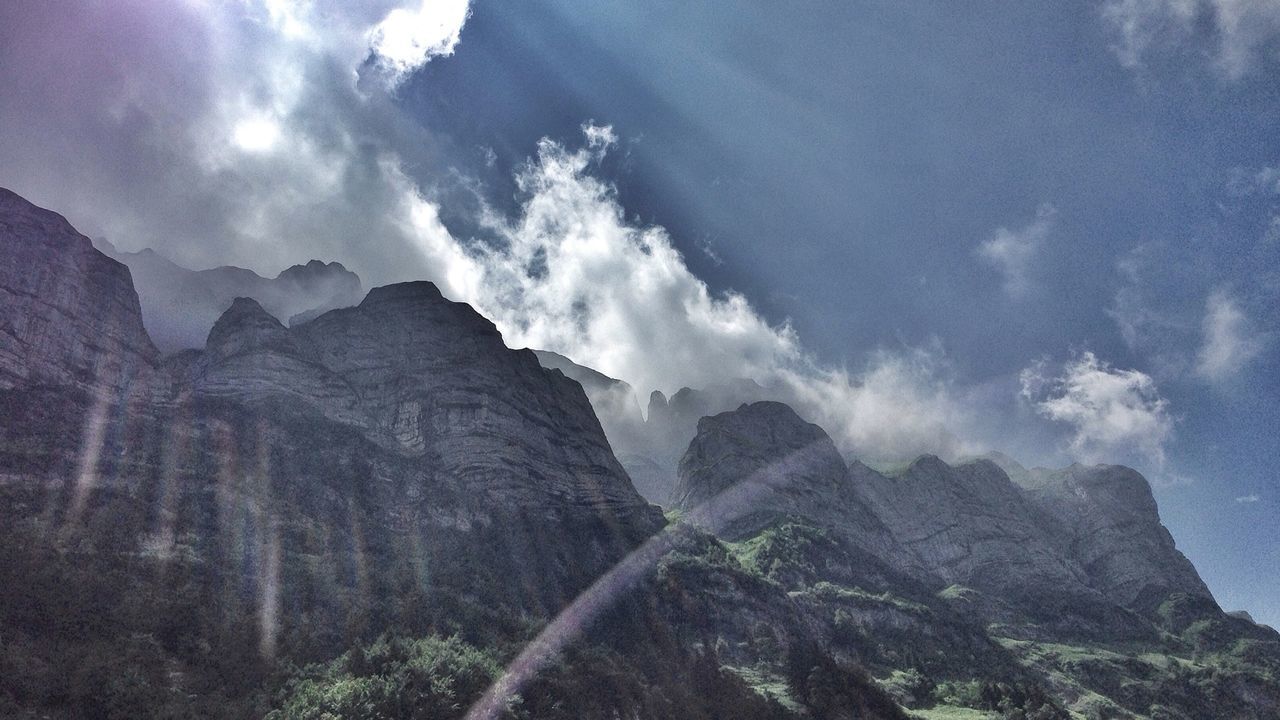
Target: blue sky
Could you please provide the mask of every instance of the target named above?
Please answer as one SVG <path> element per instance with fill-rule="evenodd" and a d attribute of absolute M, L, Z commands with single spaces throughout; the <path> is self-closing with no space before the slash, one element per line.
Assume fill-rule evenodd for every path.
<path fill-rule="evenodd" d="M 625 3 L 477 3 L 458 56 L 428 66 L 400 91 L 403 106 L 462 145 L 493 149 L 497 160 L 487 183 L 497 197 L 511 190 L 501 182 L 540 136 L 572 137 L 585 117 L 614 125 L 627 156 L 606 171 L 629 215 L 667 227 L 694 272 L 714 287 L 740 290 L 773 322 L 790 319 L 806 346 L 827 359 L 857 359 L 880 347 L 940 342 L 960 383 L 1005 383 L 1037 358 L 1065 359 L 1083 351 L 1152 376 L 1173 417 L 1166 467 L 1152 468 L 1166 521 L 1224 603 L 1280 623 L 1280 515 L 1277 505 L 1280 368 L 1272 335 L 1276 329 L 1280 237 L 1267 237 L 1280 202 L 1271 169 L 1280 161 L 1280 84 L 1273 40 L 1257 48 L 1237 78 L 1215 61 L 1221 34 L 1200 29 L 1147 50 L 1139 67 L 1125 67 L 1114 47 L 1124 41 L 1096 7 L 1031 3 L 970 6 L 895 3 L 772 5 L 728 12 L 721 5 L 673 3 Z M 1237 307 L 1258 350 L 1236 368 L 1211 378 L 1193 368 L 1203 347 L 1206 307 L 1215 293 Z M 1018 231 L 1034 224 L 1041 208 L 1052 208 L 1043 239 L 1012 294 L 998 268 L 974 250 L 1002 227 Z M 1125 314 L 1160 316 L 1139 340 L 1125 341 Z"/>
<path fill-rule="evenodd" d="M 442 1 L 280 2 L 229 5 L 129 2 L 71 10 L 30 6 L 0 10 L 0 96 L 21 100 L 0 104 L 0 182 L 127 250 L 151 246 L 192 267 L 234 262 L 269 274 L 312 257 L 344 261 L 371 284 L 426 276 L 494 318 L 511 344 L 552 348 L 647 389 L 671 390 L 741 374 L 784 389 L 849 450 L 870 454 L 1004 450 L 1029 462 L 1112 461 L 1134 464 L 1152 478 L 1166 523 L 1224 605 L 1280 626 L 1280 408 L 1280 3 L 1215 0 L 1111 0 L 1089 3 L 820 3 L 780 4 Z"/>

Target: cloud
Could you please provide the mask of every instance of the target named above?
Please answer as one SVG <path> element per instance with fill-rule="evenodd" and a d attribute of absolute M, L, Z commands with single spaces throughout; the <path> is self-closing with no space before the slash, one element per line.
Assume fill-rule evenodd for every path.
<path fill-rule="evenodd" d="M 1193 348 L 1197 341 L 1199 307 L 1186 307 L 1167 287 L 1167 278 L 1160 276 L 1178 263 L 1176 258 L 1171 258 L 1167 247 L 1151 244 L 1144 244 L 1133 249 L 1118 260 L 1116 266 L 1123 281 L 1105 312 L 1115 323 L 1126 346 L 1131 350 L 1143 354 L 1157 376 L 1166 379 L 1182 377 L 1190 371 L 1194 361 L 1188 348 Z M 1166 285 L 1157 285 L 1152 282 L 1153 277 L 1166 281 Z"/>
<path fill-rule="evenodd" d="M 1166 401 L 1160 394 L 1153 379 L 1140 371 L 1114 368 L 1090 352 L 1085 352 L 1077 358 L 1064 364 L 1059 372 L 1051 372 L 1043 362 L 1023 370 L 1020 377 L 1022 394 L 1041 416 L 1071 426 L 1070 449 L 1080 460 L 1091 462 L 1129 457 L 1148 460 L 1163 468 L 1165 462 L 1165 445 L 1173 435 L 1174 420 Z"/>
<path fill-rule="evenodd" d="M 376 63 L 388 72 L 388 79 L 391 85 L 397 85 L 432 58 L 451 55 L 459 42 L 462 29 L 469 16 L 469 0 L 423 0 L 416 9 L 397 7 L 390 10 L 382 21 L 368 31 L 367 36 Z"/>
<path fill-rule="evenodd" d="M 1010 296 L 1017 297 L 1025 295 L 1031 287 L 1031 275 L 1035 258 L 1051 231 L 1057 210 L 1048 202 L 1038 208 L 1035 220 L 1023 228 L 1012 230 L 1003 227 L 998 229 L 992 237 L 982 242 L 977 249 L 978 256 L 995 267 L 1004 277 L 1004 289 Z"/>
<path fill-rule="evenodd" d="M 64 214 L 86 233 L 107 238 L 126 251 L 155 247 L 191 268 L 233 263 L 272 275 L 293 262 L 310 258 L 342 260 L 369 281 L 384 282 L 415 277 L 457 275 L 455 245 L 421 207 L 433 194 L 432 179 L 447 176 L 449 146 L 402 112 L 393 97 L 394 85 L 423 63 L 453 50 L 466 17 L 466 2 L 248 0 L 234 3 L 159 3 L 125 0 L 117 3 L 85 5 L 72 12 L 47 3 L 0 4 L 0 95 L 10 100 L 0 105 L 0 183 Z"/>
<path fill-rule="evenodd" d="M 1255 494 L 1248 494 L 1250 495 L 1240 496 L 1235 498 L 1235 502 L 1243 504 L 1250 504 L 1259 502 L 1261 499 L 1259 495 Z"/>
<path fill-rule="evenodd" d="M 1206 27 L 1214 64 L 1226 79 L 1237 80 L 1252 72 L 1258 64 L 1259 58 L 1274 50 L 1280 31 L 1280 4 L 1271 0 L 1109 0 L 1102 7 L 1102 18 L 1115 37 L 1113 49 L 1122 65 L 1135 70 L 1144 70 L 1147 57 L 1156 51 L 1196 42 Z"/>
<path fill-rule="evenodd" d="M 522 207 L 512 219 L 490 210 L 484 222 L 501 241 L 485 248 L 476 258 L 479 274 L 474 293 L 465 298 L 497 323 L 509 345 L 550 349 L 646 391 L 655 387 L 669 393 L 683 386 L 704 387 L 735 378 L 751 378 L 797 407 L 807 417 L 823 426 L 843 448 L 874 457 L 895 458 L 929 452 L 955 457 L 977 446 L 963 436 L 971 421 L 948 381 L 941 346 L 877 353 L 858 371 L 824 367 L 809 355 L 788 323 L 770 325 L 740 293 L 714 293 L 687 266 L 664 228 L 629 223 L 612 187 L 589 172 L 617 140 L 611 127 L 588 124 L 583 126 L 584 146 L 576 149 L 545 138 L 517 178 Z"/>
<path fill-rule="evenodd" d="M 1265 349 L 1266 338 L 1253 330 L 1249 320 L 1239 306 L 1237 301 L 1224 291 L 1220 290 L 1210 295 L 1207 301 L 1202 327 L 1203 342 L 1197 357 L 1196 372 L 1210 381 L 1221 381 L 1236 375 Z"/>
<path fill-rule="evenodd" d="M 1255 168 L 1250 168 L 1238 166 L 1231 170 L 1226 184 L 1226 190 L 1229 195 L 1236 197 L 1243 197 L 1253 195 L 1280 195 L 1280 166 L 1263 166 Z"/>

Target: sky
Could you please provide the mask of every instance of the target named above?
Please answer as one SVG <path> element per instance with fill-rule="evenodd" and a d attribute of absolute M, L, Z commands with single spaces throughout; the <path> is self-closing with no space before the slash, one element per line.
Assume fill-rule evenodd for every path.
<path fill-rule="evenodd" d="M 445 0 L 120 0 L 116 2 L 6 3 L 0 8 L 0 184 L 67 216 L 80 231 L 129 251 L 150 247 L 191 268 L 235 263 L 267 275 L 311 258 L 342 261 L 370 286 L 425 277 L 495 320 L 510 346 L 549 348 L 628 382 L 645 394 L 747 376 L 784 392 L 847 451 L 873 458 L 932 452 L 953 458 L 998 448 L 1032 465 L 1111 461 L 1136 466 L 1152 481 L 1164 520 L 1223 605 L 1280 627 L 1280 33 L 1278 0 L 1100 0 L 1084 3 L 775 3 Z"/>

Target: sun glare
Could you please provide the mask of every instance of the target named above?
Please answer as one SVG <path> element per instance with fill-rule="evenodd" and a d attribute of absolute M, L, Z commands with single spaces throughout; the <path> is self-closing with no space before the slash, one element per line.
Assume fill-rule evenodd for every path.
<path fill-rule="evenodd" d="M 239 121 L 234 128 L 233 138 L 236 145 L 243 150 L 249 152 L 265 152 L 271 150 L 279 139 L 280 135 L 280 129 L 277 123 L 267 118 L 250 118 Z"/>

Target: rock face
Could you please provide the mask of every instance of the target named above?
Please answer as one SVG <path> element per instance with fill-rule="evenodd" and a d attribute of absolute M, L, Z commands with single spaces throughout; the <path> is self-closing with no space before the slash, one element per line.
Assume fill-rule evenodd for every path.
<path fill-rule="evenodd" d="M 992 460 L 980 460 L 952 466 L 933 456 L 922 456 L 894 475 L 885 475 L 857 462 L 848 468 L 828 436 L 820 427 L 804 422 L 782 403 L 762 402 L 703 419 L 682 461 L 673 503 L 683 511 L 707 513 L 705 525 L 728 540 L 744 539 L 785 518 L 800 518 L 837 532 L 867 553 L 886 560 L 895 571 L 940 588 L 955 585 L 977 590 L 987 598 L 988 615 L 994 620 L 1027 619 L 1060 632 L 1119 637 L 1145 632 L 1128 610 L 1149 610 L 1174 591 L 1208 594 L 1186 561 L 1176 562 L 1144 480 L 1131 470 L 1071 468 L 1042 482 L 1040 494 L 1027 494 Z"/>
<path fill-rule="evenodd" d="M 970 587 L 1017 610 L 1018 614 L 1065 631 L 1126 636 L 1135 629 L 1131 618 L 1093 586 L 1086 572 L 1071 554 L 1069 539 L 1055 519 L 1026 498 L 998 465 L 986 459 L 951 466 L 933 455 L 919 457 L 899 473 L 888 477 L 858 463 L 850 471 L 867 494 L 875 513 L 885 522 L 896 541 L 910 551 L 922 567 L 944 584 Z"/>
<path fill-rule="evenodd" d="M 84 389 L 122 390 L 136 374 L 153 367 L 159 357 L 141 323 L 138 300 L 127 267 L 102 255 L 59 214 L 36 207 L 10 191 L 0 188 L 0 247 L 5 257 L 0 266 L 0 388 L 28 387 L 42 384 L 71 385 Z"/>
<path fill-rule="evenodd" d="M 94 615 L 93 630 L 63 638 L 75 647 L 115 647 L 141 632 L 163 645 L 142 652 L 182 674 L 208 673 L 220 661 L 245 669 L 284 652 L 295 658 L 331 657 L 367 632 L 394 627 L 421 634 L 467 621 L 512 638 L 527 630 L 527 618 L 549 618 L 664 523 L 660 510 L 640 498 L 614 455 L 579 383 L 541 367 L 532 352 L 507 349 L 493 324 L 425 282 L 376 288 L 355 307 L 335 310 L 288 328 L 252 298 L 235 298 L 211 324 L 203 349 L 182 351 L 159 361 L 146 333 L 127 267 L 103 255 L 61 218 L 6 193 L 0 197 L 0 290 L 3 294 L 0 371 L 0 580 L 11 589 L 20 577 L 38 572 L 44 580 L 18 594 L 0 588 L 0 625 L 9 644 L 11 630 Z M 138 613 L 142 597 L 157 609 Z"/>
<path fill-rule="evenodd" d="M 1176 547 L 1173 538 L 1160 521 L 1156 503 L 1149 484 L 1143 476 L 1130 468 L 1112 465 L 1084 466 L 1077 464 L 1055 471 L 1039 468 L 1015 475 L 1022 479 L 1027 496 L 1047 513 L 1055 517 L 1066 531 L 1073 558 L 1085 571 L 1092 585 L 1121 605 L 1149 614 L 1174 593 L 1181 593 L 1212 602 L 1212 595 L 1190 562 Z"/>
<path fill-rule="evenodd" d="M 434 471 L 456 478 L 466 490 L 533 509 L 549 502 L 658 517 L 635 491 L 610 449 L 581 386 L 558 373 L 544 370 L 530 351 L 508 351 L 494 325 L 465 304 L 449 302 L 427 281 L 375 288 L 357 307 L 332 311 L 294 329 L 285 328 L 251 300 L 238 299 L 214 327 L 193 383 L 196 394 L 235 395 L 244 401 L 280 396 L 302 400 L 332 420 L 356 426 L 370 439 L 389 451 L 430 462 Z"/>
<path fill-rule="evenodd" d="M 316 260 L 287 268 L 274 278 L 265 278 L 249 270 L 231 266 L 196 271 L 182 267 L 150 249 L 134 252 L 120 252 L 107 241 L 97 241 L 104 252 L 129 267 L 140 299 L 145 326 L 159 348 L 165 352 L 202 347 L 206 336 L 215 321 L 237 296 L 252 298 L 287 325 L 299 325 L 329 310 L 358 304 L 363 294 L 359 277 L 337 262 L 326 263 Z"/>
<path fill-rule="evenodd" d="M 787 518 L 806 518 L 839 531 L 863 550 L 905 570 L 911 568 L 911 559 L 895 544 L 883 522 L 871 511 L 829 436 L 818 426 L 804 421 L 784 403 L 765 401 L 744 405 L 737 410 L 700 419 L 697 434 L 679 464 L 679 479 L 673 497 L 674 506 L 694 516 L 718 535 L 731 539 L 746 537 Z"/>

